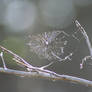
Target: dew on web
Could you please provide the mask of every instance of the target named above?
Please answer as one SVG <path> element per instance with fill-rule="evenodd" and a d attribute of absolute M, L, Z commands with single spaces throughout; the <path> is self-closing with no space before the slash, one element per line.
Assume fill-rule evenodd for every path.
<path fill-rule="evenodd" d="M 65 59 L 61 59 L 67 57 L 63 54 L 65 54 L 65 49 L 68 42 L 66 38 L 69 36 L 68 34 L 62 31 L 53 31 L 51 32 L 46 32 L 39 34 L 30 36 L 30 40 L 28 44 L 30 48 L 30 51 L 38 55 L 39 59 L 40 58 L 51 60 L 61 61 Z"/>

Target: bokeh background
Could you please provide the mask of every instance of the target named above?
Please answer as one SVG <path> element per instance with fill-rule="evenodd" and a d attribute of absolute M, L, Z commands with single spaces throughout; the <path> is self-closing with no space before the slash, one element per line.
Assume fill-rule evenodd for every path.
<path fill-rule="evenodd" d="M 28 36 L 32 34 L 37 34 L 41 32 L 57 30 L 63 30 L 70 35 L 74 33 L 77 30 L 73 21 L 77 19 L 85 29 L 89 37 L 91 42 L 92 42 L 92 0 L 0 0 L 0 44 L 7 48 L 8 49 L 19 55 L 25 59 L 30 63 L 35 66 L 41 66 L 45 65 L 49 63 L 49 61 L 45 59 L 41 59 L 36 55 L 34 53 L 30 52 L 29 47 L 27 46 L 28 40 L 29 42 Z M 55 81 L 55 82 L 50 80 L 40 79 L 31 78 L 17 77 L 12 75 L 8 75 L 0 73 L 0 92 L 92 92 L 92 89 L 78 84 L 63 82 L 65 81 Z M 86 45 L 84 40 L 82 40 L 81 43 L 75 43 L 78 48 L 72 59 L 72 61 L 60 62 L 55 62 L 51 67 L 47 68 L 60 74 L 65 74 L 83 78 L 87 79 L 92 80 L 92 71 L 91 60 L 90 62 L 89 60 L 90 64 L 85 65 L 84 69 L 80 70 L 80 66 L 81 60 L 84 56 L 89 55 L 89 53 Z M 4 57 L 8 68 L 17 69 L 22 70 L 23 68 L 18 66 L 12 59 L 10 56 L 5 54 Z M 2 67 L 2 62 L 0 62 L 0 67 Z M 73 45 L 74 47 L 74 43 L 70 43 Z M 80 35 L 79 38 L 80 40 Z"/>

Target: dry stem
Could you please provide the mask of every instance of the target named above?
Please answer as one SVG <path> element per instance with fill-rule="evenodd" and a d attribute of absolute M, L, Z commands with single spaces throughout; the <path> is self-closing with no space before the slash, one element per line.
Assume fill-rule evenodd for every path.
<path fill-rule="evenodd" d="M 4 68 L 0 68 L 0 72 L 8 74 L 12 74 L 15 75 L 20 76 L 24 77 L 22 76 L 27 77 L 40 78 L 47 79 L 56 80 L 60 80 L 67 81 L 71 83 L 75 83 L 87 86 L 88 87 L 92 87 L 92 81 L 91 81 L 84 79 L 80 78 L 67 75 L 61 75 L 49 70 L 45 69 L 47 67 L 50 65 L 52 64 L 50 64 L 45 66 L 39 67 L 35 67 L 28 63 L 26 63 L 28 62 L 16 54 L 0 45 L 0 47 L 2 51 L 12 55 L 13 59 L 14 61 L 15 59 L 15 62 L 20 64 L 26 68 L 28 72 L 16 70 L 5 68 L 6 67 L 4 62 Z M 85 32 L 83 28 L 82 30 L 83 34 L 84 34 L 86 41 L 88 44 L 89 49 L 91 50 L 90 47 L 91 49 L 91 44 L 89 43 L 89 39 L 85 37 L 88 37 L 87 35 L 85 36 Z M 75 20 L 77 27 L 81 27 L 82 28 L 77 20 L 76 22 Z M 2 53 L 0 56 L 2 57 Z M 92 53 L 91 51 L 90 54 Z"/>
<path fill-rule="evenodd" d="M 6 68 L 8 69 L 2 68 L 0 68 L 0 72 L 8 74 L 13 74 L 14 75 L 27 77 L 40 78 L 47 79 L 56 80 L 60 80 L 67 81 L 71 83 L 76 83 L 84 85 L 90 87 L 92 87 L 92 81 L 87 80 L 80 78 L 75 77 L 66 75 L 61 75 L 49 70 L 43 68 L 47 68 L 45 67 L 35 67 L 26 62 L 24 59 L 14 53 L 9 50 L 8 50 L 5 48 L 1 46 L 0 47 L 1 49 L 6 52 L 12 55 L 17 63 L 21 64 L 21 65 L 25 66 L 28 71 L 28 72 L 16 70 L 10 69 Z"/>
<path fill-rule="evenodd" d="M 88 36 L 86 32 L 79 22 L 76 20 L 75 23 L 78 29 L 83 35 L 83 36 L 85 39 L 86 43 L 88 47 L 89 53 L 90 55 L 89 56 L 85 56 L 82 60 L 82 63 L 80 65 L 80 69 L 84 69 L 83 68 L 84 63 L 88 60 L 86 59 L 92 59 L 92 46 Z"/>
<path fill-rule="evenodd" d="M 16 75 L 22 77 L 36 78 L 40 78 L 43 79 L 41 78 L 46 79 L 50 79 L 54 81 L 56 80 L 60 81 L 61 80 L 66 81 L 71 83 L 84 85 L 88 87 L 92 87 L 92 81 L 91 81 L 84 79 L 76 77 L 65 75 L 60 75 L 55 73 L 51 71 L 48 72 L 48 73 L 44 71 L 49 71 L 47 70 L 43 71 L 45 72 L 34 72 L 36 71 L 32 72 L 28 72 L 16 70 L 11 69 L 7 69 L 7 70 L 3 68 L 0 68 L 0 72 L 7 74 L 11 74 Z"/>

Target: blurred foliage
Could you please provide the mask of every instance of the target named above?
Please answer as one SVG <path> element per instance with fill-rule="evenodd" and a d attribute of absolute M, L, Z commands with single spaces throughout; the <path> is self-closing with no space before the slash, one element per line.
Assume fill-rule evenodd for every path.
<path fill-rule="evenodd" d="M 28 53 L 26 51 L 25 42 L 21 37 L 17 37 L 11 36 L 12 37 L 7 37 L 6 40 L 2 41 L 1 44 L 3 46 L 15 53 L 22 57 L 26 57 L 26 53 Z M 14 65 L 12 66 L 17 65 L 13 62 L 16 62 L 11 59 L 11 55 L 10 55 L 6 53 L 4 56 L 5 57 L 5 61 L 9 63 L 7 64 L 11 66 Z"/>
<path fill-rule="evenodd" d="M 0 45 L 1 45 L 17 54 L 23 58 L 29 59 L 27 60 L 29 61 L 33 61 L 30 63 L 35 64 L 36 64 L 40 66 L 48 64 L 49 62 L 50 61 L 46 60 L 39 59 L 39 57 L 33 53 L 28 51 L 29 50 L 26 45 L 24 38 L 25 35 L 21 35 L 21 34 L 25 34 L 27 33 L 29 35 L 33 33 L 31 32 L 38 33 L 43 32 L 53 31 L 52 29 L 59 29 L 63 28 L 65 32 L 66 29 L 67 31 L 67 33 L 71 34 L 72 33 L 71 31 L 75 32 L 75 26 L 73 29 L 72 21 L 76 18 L 85 29 L 91 39 L 90 39 L 92 43 L 92 11 L 91 13 L 92 7 L 92 0 L 0 0 Z M 53 82 L 45 80 L 38 80 L 26 78 L 22 78 L 6 75 L 0 74 L 0 92 L 91 92 L 89 88 L 79 85 L 74 84 L 74 86 L 72 83 L 70 84 L 63 82 Z M 82 70 L 79 69 L 79 65 L 81 61 L 81 56 L 84 56 L 88 54 L 88 52 L 87 47 L 83 44 L 81 43 L 78 48 L 77 54 L 75 54 L 71 62 L 58 62 L 53 64 L 50 68 L 50 70 L 52 70 L 58 73 L 63 74 L 67 74 L 84 78 L 92 80 L 92 66 L 89 68 L 87 67 Z M 17 66 L 14 60 L 13 62 L 11 55 L 4 53 L 5 54 L 4 57 L 6 63 L 9 68 L 16 69 L 17 69 L 18 64 Z M 75 43 L 71 42 L 71 45 L 73 45 L 73 47 L 77 46 L 75 41 L 74 40 Z M 51 24 L 52 25 L 51 28 L 47 27 Z M 0 67 L 1 65 L 1 58 L 0 60 Z M 41 63 L 43 62 L 47 62 L 45 64 Z M 58 27 L 56 26 L 59 25 Z M 18 35 L 15 34 L 17 33 Z M 12 5 L 12 9 L 11 7 Z M 35 10 L 36 8 L 36 12 Z M 72 11 L 73 9 L 73 13 Z M 32 22 L 32 26 L 31 24 Z M 54 28 L 53 27 L 54 24 Z M 23 28 L 23 32 L 22 30 Z"/>

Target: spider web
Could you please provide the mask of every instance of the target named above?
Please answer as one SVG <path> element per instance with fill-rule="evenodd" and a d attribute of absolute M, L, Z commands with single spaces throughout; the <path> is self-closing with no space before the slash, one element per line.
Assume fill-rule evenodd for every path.
<path fill-rule="evenodd" d="M 72 55 L 71 51 L 70 53 L 69 51 L 67 56 L 65 50 L 68 44 L 68 40 L 67 39 L 69 35 L 67 34 L 63 31 L 53 31 L 51 32 L 46 32 L 39 34 L 35 35 L 31 35 L 29 39 L 30 39 L 29 43 L 28 44 L 30 48 L 30 51 L 38 55 L 39 58 L 42 58 L 47 59 L 53 61 L 51 60 L 61 61 L 66 59 L 70 57 L 67 57 Z"/>

